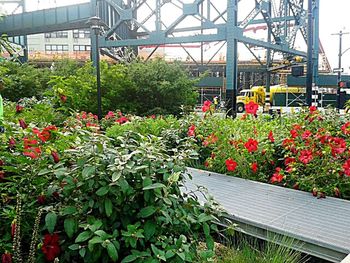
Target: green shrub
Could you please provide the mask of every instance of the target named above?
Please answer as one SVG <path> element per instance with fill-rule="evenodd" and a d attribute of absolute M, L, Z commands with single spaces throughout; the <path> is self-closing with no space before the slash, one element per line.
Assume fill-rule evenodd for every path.
<path fill-rule="evenodd" d="M 42 69 L 36 68 L 28 64 L 19 64 L 15 62 L 5 61 L 0 64 L 0 71 L 4 85 L 4 89 L 1 93 L 3 98 L 7 99 L 11 101 L 17 101 L 23 98 L 28 98 L 35 97 L 40 98 L 45 90 L 47 90 L 47 83 L 49 80 L 50 71 L 47 69 Z"/>

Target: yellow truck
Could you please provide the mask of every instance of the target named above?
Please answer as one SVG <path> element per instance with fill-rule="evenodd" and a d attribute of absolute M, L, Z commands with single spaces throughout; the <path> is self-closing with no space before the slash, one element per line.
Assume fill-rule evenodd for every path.
<path fill-rule="evenodd" d="M 297 87 L 290 87 L 278 85 L 270 87 L 270 105 L 278 107 L 292 107 L 301 106 L 301 105 L 305 99 L 305 88 Z M 241 90 L 237 97 L 237 112 L 242 113 L 245 109 L 245 105 L 251 101 L 256 103 L 261 106 L 265 106 L 266 90 L 264 86 L 254 86 L 250 89 Z"/>

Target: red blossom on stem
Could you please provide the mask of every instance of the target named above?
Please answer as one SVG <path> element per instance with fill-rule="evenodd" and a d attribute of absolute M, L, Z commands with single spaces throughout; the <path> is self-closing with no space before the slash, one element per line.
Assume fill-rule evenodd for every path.
<path fill-rule="evenodd" d="M 16 228 L 16 219 L 14 219 L 11 224 L 11 236 L 13 240 L 15 234 Z"/>
<path fill-rule="evenodd" d="M 254 152 L 258 150 L 258 141 L 254 140 L 255 139 L 250 138 L 244 145 L 246 149 L 247 149 L 249 153 Z"/>
<path fill-rule="evenodd" d="M 46 260 L 50 262 L 55 260 L 54 259 L 60 254 L 59 239 L 59 238 L 58 234 L 45 234 L 44 237 L 42 248 L 41 248 L 43 253 L 45 256 Z"/>
<path fill-rule="evenodd" d="M 24 107 L 19 105 L 18 103 L 16 106 L 16 113 L 19 113 L 23 111 Z"/>
<path fill-rule="evenodd" d="M 245 109 L 246 113 L 256 115 L 257 111 L 259 107 L 260 106 L 256 103 L 252 101 L 251 101 L 247 104 L 245 104 Z"/>
<path fill-rule="evenodd" d="M 298 135 L 298 131 L 294 129 L 290 130 L 290 133 L 292 138 L 296 138 Z"/>
<path fill-rule="evenodd" d="M 10 253 L 6 252 L 2 255 L 2 263 L 12 263 L 12 255 Z"/>
<path fill-rule="evenodd" d="M 203 105 L 202 108 L 202 112 L 206 112 L 210 110 L 211 104 L 212 103 L 208 100 L 206 100 Z"/>
<path fill-rule="evenodd" d="M 24 120 L 23 119 L 19 119 L 19 124 L 22 129 L 26 129 L 28 126 Z"/>
<path fill-rule="evenodd" d="M 275 142 L 275 137 L 274 139 L 273 133 L 271 130 L 268 135 L 268 139 L 273 143 Z"/>
<path fill-rule="evenodd" d="M 235 171 L 235 170 L 237 166 L 237 162 L 236 162 L 230 158 L 225 161 L 225 162 L 227 170 L 232 172 Z"/>
<path fill-rule="evenodd" d="M 67 99 L 67 96 L 63 95 L 60 95 L 60 99 L 62 103 L 65 103 Z"/>
<path fill-rule="evenodd" d="M 315 106 L 310 106 L 309 110 L 312 115 L 315 111 L 317 111 L 317 107 Z"/>
<path fill-rule="evenodd" d="M 9 148 L 11 149 L 15 147 L 16 143 L 17 142 L 13 139 L 15 138 L 10 138 L 9 141 Z"/>
<path fill-rule="evenodd" d="M 271 183 L 275 183 L 276 182 L 280 183 L 284 178 L 283 174 L 280 173 L 281 169 L 280 167 L 277 167 L 274 174 L 273 175 L 270 180 Z"/>
<path fill-rule="evenodd" d="M 251 169 L 253 173 L 256 173 L 258 169 L 258 164 L 259 163 L 255 162 L 251 164 Z"/>
<path fill-rule="evenodd" d="M 187 133 L 189 137 L 195 137 L 195 134 L 196 126 L 192 124 L 189 128 L 188 131 L 188 133 Z"/>
<path fill-rule="evenodd" d="M 117 123 L 122 124 L 123 124 L 129 121 L 130 120 L 126 117 L 123 116 L 116 120 Z"/>
<path fill-rule="evenodd" d="M 308 130 L 306 130 L 302 135 L 302 139 L 305 140 L 311 136 L 312 134 L 312 132 Z"/>
<path fill-rule="evenodd" d="M 344 125 L 342 125 L 341 129 L 345 135 L 346 135 L 350 134 L 350 127 L 349 129 L 350 126 L 350 122 L 345 123 Z"/>
<path fill-rule="evenodd" d="M 350 177 L 350 159 L 348 159 L 348 161 L 347 159 L 343 165 L 343 170 L 345 175 L 349 177 Z"/>
<path fill-rule="evenodd" d="M 51 155 L 55 163 L 58 163 L 60 160 L 59 154 L 55 151 L 53 151 L 52 150 Z"/>
<path fill-rule="evenodd" d="M 105 119 L 111 119 L 115 118 L 115 116 L 114 112 L 110 111 L 109 111 L 105 117 Z"/>

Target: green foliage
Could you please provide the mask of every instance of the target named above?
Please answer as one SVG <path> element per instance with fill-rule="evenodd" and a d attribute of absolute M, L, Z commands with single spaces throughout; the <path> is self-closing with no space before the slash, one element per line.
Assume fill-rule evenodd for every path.
<path fill-rule="evenodd" d="M 5 61 L 0 64 L 0 70 L 4 84 L 4 89 L 1 93 L 3 98 L 7 99 L 11 101 L 17 101 L 22 98 L 26 98 L 35 97 L 40 98 L 45 90 L 47 89 L 47 83 L 49 80 L 50 71 L 47 69 L 42 69 L 36 68 L 28 64 L 24 64 L 22 65 L 15 62 Z"/>
<path fill-rule="evenodd" d="M 198 95 L 194 88 L 195 81 L 190 79 L 186 72 L 179 63 L 169 64 L 162 60 L 156 60 L 148 62 L 136 62 L 126 65 L 119 64 L 113 65 L 109 65 L 105 62 L 101 62 L 102 107 L 105 113 L 110 110 L 114 111 L 118 109 L 123 112 L 132 113 L 139 115 L 164 114 L 179 114 L 181 110 L 181 106 L 185 105 L 193 107 L 196 101 Z M 58 72 L 57 76 L 53 76 L 49 83 L 54 89 L 47 94 L 56 96 L 56 103 L 61 106 L 78 111 L 97 112 L 96 87 L 96 79 L 94 69 L 90 63 L 88 63 L 79 69 L 67 70 L 71 67 L 69 63 L 66 70 L 63 66 Z M 67 100 L 63 102 L 61 98 L 62 95 L 67 97 Z M 64 75 L 64 72 L 69 72 L 69 75 Z"/>

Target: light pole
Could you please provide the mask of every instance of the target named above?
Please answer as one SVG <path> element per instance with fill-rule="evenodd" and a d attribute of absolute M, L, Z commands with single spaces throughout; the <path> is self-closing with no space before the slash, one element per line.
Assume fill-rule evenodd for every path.
<path fill-rule="evenodd" d="M 90 17 L 87 23 L 88 24 L 95 35 L 94 43 L 95 49 L 92 54 L 93 65 L 95 66 L 96 70 L 97 93 L 97 101 L 98 119 L 101 120 L 102 118 L 102 98 L 101 87 L 100 66 L 100 61 L 99 44 L 99 40 L 98 42 L 100 30 L 101 20 L 98 16 Z M 90 39 L 93 40 L 93 38 Z"/>
<path fill-rule="evenodd" d="M 337 72 L 338 70 L 337 83 L 337 102 L 336 107 L 339 112 L 340 109 L 340 90 L 339 83 L 341 82 L 342 60 L 342 56 L 348 49 L 343 52 L 342 51 L 342 36 L 346 34 L 349 34 L 349 32 L 343 32 L 341 29 L 339 33 L 331 34 L 334 35 L 338 35 L 339 37 L 339 45 L 338 62 L 338 67 Z"/>

